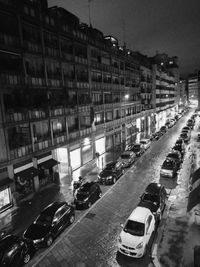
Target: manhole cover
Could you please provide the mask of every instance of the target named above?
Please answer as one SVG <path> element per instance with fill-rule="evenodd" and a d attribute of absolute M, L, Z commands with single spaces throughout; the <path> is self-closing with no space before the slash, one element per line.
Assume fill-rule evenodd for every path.
<path fill-rule="evenodd" d="M 87 213 L 85 217 L 85 218 L 92 219 L 97 215 L 93 213 Z"/>

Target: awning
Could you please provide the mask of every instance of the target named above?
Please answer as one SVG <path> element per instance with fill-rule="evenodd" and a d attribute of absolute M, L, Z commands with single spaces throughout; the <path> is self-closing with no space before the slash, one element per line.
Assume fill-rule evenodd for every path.
<path fill-rule="evenodd" d="M 198 204 L 200 203 L 200 185 L 198 186 L 193 190 L 190 192 L 188 200 L 187 212 L 188 212 L 194 207 Z"/>
<path fill-rule="evenodd" d="M 54 159 L 50 159 L 48 160 L 43 162 L 39 164 L 39 168 L 40 167 L 47 169 L 48 169 L 54 166 L 59 164 L 61 162 L 59 162 Z"/>
<path fill-rule="evenodd" d="M 198 169 L 193 173 L 191 181 L 191 184 L 193 184 L 198 180 L 200 179 L 200 168 Z"/>
<path fill-rule="evenodd" d="M 15 174 L 18 178 L 18 176 L 21 178 L 27 180 L 29 180 L 38 175 L 39 172 L 38 169 L 37 169 L 33 167 L 32 167 L 30 168 L 29 168 Z"/>
<path fill-rule="evenodd" d="M 8 185 L 12 183 L 13 182 L 15 182 L 13 180 L 7 177 L 0 180 L 0 187 Z"/>

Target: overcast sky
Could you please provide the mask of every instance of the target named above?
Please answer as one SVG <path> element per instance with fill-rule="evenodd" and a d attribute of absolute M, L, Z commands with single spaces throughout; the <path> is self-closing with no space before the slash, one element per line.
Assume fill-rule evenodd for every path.
<path fill-rule="evenodd" d="M 178 56 L 181 74 L 191 73 L 200 68 L 200 0 L 90 0 L 90 5 L 91 23 L 93 27 L 99 29 L 105 35 L 112 35 L 118 39 L 120 46 L 126 41 L 127 47 L 135 51 L 139 51 L 148 56 L 154 56 L 157 51 L 161 53 L 166 53 L 170 56 Z M 48 0 L 49 7 L 56 5 L 66 9 L 78 17 L 80 21 L 89 24 L 89 15 L 88 0 Z"/>

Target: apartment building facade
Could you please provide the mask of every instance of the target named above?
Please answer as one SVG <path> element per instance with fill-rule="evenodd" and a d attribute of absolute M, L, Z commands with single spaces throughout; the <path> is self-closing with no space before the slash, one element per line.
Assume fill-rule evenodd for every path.
<path fill-rule="evenodd" d="M 171 89 L 164 93 L 169 95 L 165 104 L 157 103 L 156 97 L 153 86 L 153 70 L 149 59 L 146 64 L 133 52 L 124 47 L 120 47 L 117 39 L 111 36 L 104 37 L 102 32 L 79 22 L 78 18 L 66 10 L 56 7 L 48 8 L 46 0 L 24 0 L 17 4 L 15 0 L 0 0 L 0 16 L 2 22 L 0 28 L 0 58 L 1 62 L 0 81 L 0 109 L 0 212 L 2 212 L 17 202 L 33 194 L 48 184 L 59 180 L 59 174 L 60 170 L 70 175 L 83 165 L 95 159 L 97 153 L 101 154 L 118 145 L 125 147 L 128 143 L 133 142 L 137 139 L 137 134 L 145 131 L 150 132 L 156 129 L 156 114 L 163 109 L 171 109 L 175 104 Z M 168 86 L 172 86 L 171 77 L 168 77 Z"/>
<path fill-rule="evenodd" d="M 187 80 L 188 88 L 188 101 L 191 103 L 193 103 L 199 106 L 200 100 L 200 71 L 195 72 L 197 73 L 191 74 L 189 75 Z"/>

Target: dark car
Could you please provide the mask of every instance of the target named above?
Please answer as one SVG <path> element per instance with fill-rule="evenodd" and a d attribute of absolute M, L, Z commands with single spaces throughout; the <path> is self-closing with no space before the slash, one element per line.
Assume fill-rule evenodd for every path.
<path fill-rule="evenodd" d="M 190 140 L 190 136 L 185 132 L 184 132 L 180 134 L 180 138 L 183 139 L 186 144 L 188 144 Z"/>
<path fill-rule="evenodd" d="M 181 153 L 181 157 L 183 158 L 185 153 L 185 150 L 184 150 L 182 145 L 177 143 L 176 143 L 172 149 L 175 151 L 179 151 Z"/>
<path fill-rule="evenodd" d="M 12 235 L 4 235 L 0 240 L 0 266 L 11 267 L 16 267 L 21 266 L 24 264 L 28 263 L 33 256 L 35 252 L 35 248 L 32 241 L 25 240 L 24 238 L 18 236 Z"/>
<path fill-rule="evenodd" d="M 176 150 L 172 150 L 167 156 L 167 158 L 172 159 L 174 159 L 176 162 L 178 166 L 179 168 L 182 162 L 182 156 L 180 152 L 181 151 Z"/>
<path fill-rule="evenodd" d="M 176 145 L 174 146 L 179 145 L 181 146 L 181 150 L 180 151 L 182 155 L 184 155 L 186 148 L 186 147 L 185 143 L 183 139 L 179 138 L 179 140 L 178 138 L 175 144 Z"/>
<path fill-rule="evenodd" d="M 73 206 L 68 204 L 65 202 L 54 202 L 45 208 L 36 219 L 28 228 L 24 233 L 24 237 L 28 240 L 32 240 L 36 248 L 47 246 L 50 246 L 55 238 L 59 235 L 61 231 L 65 229 L 68 225 L 73 223 L 75 218 L 75 210 Z"/>
<path fill-rule="evenodd" d="M 194 128 L 195 122 L 193 119 L 189 119 L 187 122 L 187 126 L 189 126 L 192 130 Z"/>
<path fill-rule="evenodd" d="M 167 199 L 167 195 L 165 187 L 159 183 L 150 183 L 146 188 L 144 192 L 141 196 L 140 198 L 141 200 L 138 205 L 141 206 L 149 208 L 154 215 L 157 222 L 160 221 L 161 218 L 165 208 Z"/>
<path fill-rule="evenodd" d="M 167 131 L 167 127 L 166 126 L 162 126 L 160 129 L 161 132 L 165 133 Z"/>
<path fill-rule="evenodd" d="M 178 165 L 177 165 L 176 161 L 175 161 L 172 159 L 166 158 L 161 167 L 160 174 L 161 176 L 165 177 L 169 177 L 173 178 L 176 174 L 178 169 Z"/>
<path fill-rule="evenodd" d="M 98 179 L 99 183 L 106 184 L 113 184 L 118 180 L 120 176 L 124 174 L 124 170 L 123 163 L 119 161 L 112 161 L 111 163 L 110 161 L 100 173 L 98 177 Z"/>
<path fill-rule="evenodd" d="M 89 208 L 92 204 L 93 203 L 100 198 L 101 198 L 102 194 L 102 192 L 98 183 L 96 182 L 87 182 L 81 186 L 77 191 L 77 193 L 75 196 L 74 202 L 77 208 L 78 207 L 87 207 Z"/>
<path fill-rule="evenodd" d="M 145 151 L 145 150 L 142 144 L 135 144 L 132 146 L 132 150 L 136 155 L 137 156 L 141 156 Z"/>
<path fill-rule="evenodd" d="M 150 139 L 151 140 L 159 140 L 160 138 L 164 133 L 160 131 L 156 131 L 158 132 L 153 133 Z"/>

